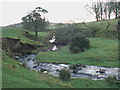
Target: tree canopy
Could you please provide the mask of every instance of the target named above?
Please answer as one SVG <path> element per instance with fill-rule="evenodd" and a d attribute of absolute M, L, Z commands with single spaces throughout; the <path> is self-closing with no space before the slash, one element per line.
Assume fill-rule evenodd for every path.
<path fill-rule="evenodd" d="M 48 11 L 40 7 L 37 7 L 27 15 L 23 17 L 22 18 L 23 23 L 22 21 L 22 23 L 25 29 L 28 30 L 33 30 L 35 32 L 36 38 L 37 40 L 38 32 L 40 31 L 44 31 L 45 30 L 48 23 L 48 21 L 46 21 L 44 14 L 47 13 L 48 13 Z M 43 13 L 43 18 L 42 16 Z"/>
<path fill-rule="evenodd" d="M 92 8 L 96 16 L 96 20 L 99 21 L 97 20 L 111 19 L 111 13 L 114 13 L 115 14 L 115 18 L 118 18 L 119 17 L 120 7 L 120 1 L 118 2 L 119 1 L 115 1 L 113 2 L 97 2 L 92 4 Z"/>

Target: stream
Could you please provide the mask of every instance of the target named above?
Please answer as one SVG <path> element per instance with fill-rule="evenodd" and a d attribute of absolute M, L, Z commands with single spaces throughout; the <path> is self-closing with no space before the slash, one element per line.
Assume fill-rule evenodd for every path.
<path fill-rule="evenodd" d="M 42 71 L 43 73 L 47 73 L 51 74 L 55 76 L 59 76 L 59 72 L 61 69 L 65 69 L 69 70 L 71 74 L 71 78 L 80 78 L 96 80 L 105 79 L 109 76 L 114 76 L 118 78 L 116 79 L 120 79 L 120 68 L 111 68 L 103 67 L 88 65 L 78 64 L 76 68 L 74 69 L 70 69 L 69 64 L 65 64 L 49 63 L 38 62 L 35 60 L 35 56 L 37 55 L 33 54 L 29 54 L 31 55 L 27 55 L 20 58 L 17 56 L 15 57 L 20 63 L 21 64 L 25 66 L 26 68 L 37 71 Z M 54 51 L 58 50 L 57 46 L 53 43 L 57 40 L 56 39 L 54 35 L 51 40 L 48 41 L 52 44 L 54 44 L 53 48 L 49 50 L 46 51 Z"/>
<path fill-rule="evenodd" d="M 32 55 L 27 55 L 21 58 L 17 59 L 20 63 L 20 64 L 24 64 L 26 68 L 37 71 L 41 71 L 42 69 L 44 70 L 43 73 L 47 73 L 51 74 L 55 76 L 59 76 L 59 71 L 62 69 L 67 69 L 69 70 L 71 74 L 71 78 L 85 78 L 95 80 L 105 79 L 109 76 L 114 76 L 118 78 L 120 77 L 120 68 L 111 68 L 103 67 L 95 66 L 87 65 L 79 64 L 76 69 L 72 70 L 73 69 L 70 69 L 68 64 L 64 64 L 50 63 L 36 62 L 35 57 L 37 55 L 33 54 L 30 54 Z M 104 72 L 99 72 L 99 70 L 104 70 Z M 119 75 L 118 73 L 119 71 Z"/>

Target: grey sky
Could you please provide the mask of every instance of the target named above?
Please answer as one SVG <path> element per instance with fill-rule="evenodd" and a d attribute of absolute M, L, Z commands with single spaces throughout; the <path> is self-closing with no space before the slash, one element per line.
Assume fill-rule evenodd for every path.
<path fill-rule="evenodd" d="M 91 2 L 77 2 L 73 0 L 71 1 L 73 2 L 68 1 L 70 2 L 53 2 L 55 1 L 51 2 L 34 2 L 30 0 L 29 2 L 21 1 L 23 2 L 14 2 L 16 1 L 10 2 L 2 2 L 0 6 L 2 7 L 2 11 L 0 13 L 2 16 L 0 19 L 2 19 L 2 23 L 0 23 L 0 26 L 3 26 L 12 24 L 21 22 L 21 18 L 26 15 L 27 15 L 29 11 L 34 9 L 39 6 L 47 10 L 48 10 L 48 14 L 46 14 L 46 18 L 51 22 L 70 22 L 68 21 L 72 20 L 76 22 L 81 22 L 85 20 L 86 21 L 91 21 L 95 20 L 95 16 L 94 13 L 90 13 L 85 7 L 85 5 L 89 4 L 90 6 L 91 4 Z"/>

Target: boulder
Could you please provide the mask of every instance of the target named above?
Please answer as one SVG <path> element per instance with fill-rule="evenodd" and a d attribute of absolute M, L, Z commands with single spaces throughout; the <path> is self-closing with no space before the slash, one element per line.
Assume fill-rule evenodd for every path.
<path fill-rule="evenodd" d="M 106 70 L 104 69 L 99 69 L 99 70 L 95 72 L 98 73 L 99 71 L 100 74 L 105 73 Z"/>
<path fill-rule="evenodd" d="M 77 73 L 79 71 L 77 70 L 73 70 L 72 74 L 73 73 Z"/>
<path fill-rule="evenodd" d="M 61 70 L 57 69 L 56 72 L 57 70 L 57 72 Z"/>
<path fill-rule="evenodd" d="M 44 71 L 43 73 L 48 73 L 48 71 Z"/>
<path fill-rule="evenodd" d="M 87 67 L 85 65 L 81 64 L 77 64 L 77 67 Z"/>
<path fill-rule="evenodd" d="M 49 70 L 42 68 L 40 71 L 42 72 L 47 71 Z"/>

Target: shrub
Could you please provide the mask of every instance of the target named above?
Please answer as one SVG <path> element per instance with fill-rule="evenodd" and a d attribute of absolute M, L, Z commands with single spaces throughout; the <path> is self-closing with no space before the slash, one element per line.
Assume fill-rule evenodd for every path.
<path fill-rule="evenodd" d="M 70 80 L 71 75 L 69 71 L 69 70 L 62 69 L 61 71 L 60 69 L 59 78 L 62 80 L 66 80 L 64 81 Z"/>
<path fill-rule="evenodd" d="M 77 64 L 71 64 L 69 68 L 72 69 L 77 69 Z"/>
<path fill-rule="evenodd" d="M 90 47 L 89 42 L 88 38 L 87 40 L 86 37 L 80 34 L 77 34 L 71 38 L 70 41 L 70 48 L 69 48 L 71 52 L 76 53 L 83 52 L 84 50 L 89 48 Z"/>
<path fill-rule="evenodd" d="M 117 82 L 117 78 L 114 76 L 109 76 L 106 80 L 106 82 L 110 84 L 111 85 L 115 84 Z"/>

